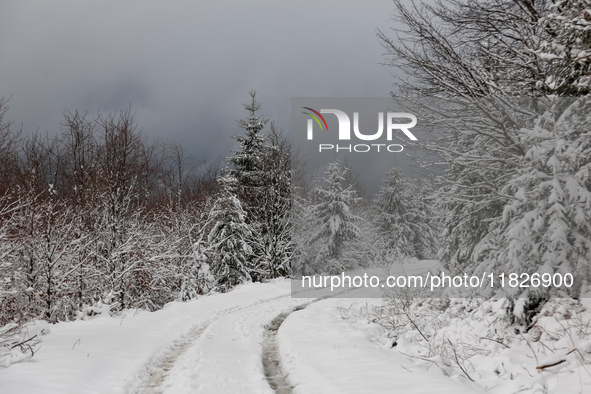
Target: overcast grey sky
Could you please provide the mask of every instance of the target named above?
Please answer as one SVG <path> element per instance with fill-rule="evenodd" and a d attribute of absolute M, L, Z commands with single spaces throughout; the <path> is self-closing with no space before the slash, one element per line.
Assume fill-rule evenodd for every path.
<path fill-rule="evenodd" d="M 231 143 L 229 136 L 242 132 L 235 120 L 246 115 L 241 104 L 248 100 L 248 90 L 255 89 L 264 105 L 261 113 L 275 121 L 289 133 L 290 97 L 386 97 L 392 86 L 391 68 L 381 66 L 383 50 L 375 36 L 376 28 L 385 30 L 392 24 L 389 20 L 394 8 L 391 0 L 315 0 L 282 1 L 272 0 L 227 1 L 71 0 L 1 0 L 0 5 L 0 97 L 12 97 L 8 116 L 27 133 L 37 130 L 56 133 L 64 109 L 88 111 L 92 114 L 126 108 L 130 103 L 145 133 L 183 144 L 188 151 L 202 159 L 225 154 Z"/>

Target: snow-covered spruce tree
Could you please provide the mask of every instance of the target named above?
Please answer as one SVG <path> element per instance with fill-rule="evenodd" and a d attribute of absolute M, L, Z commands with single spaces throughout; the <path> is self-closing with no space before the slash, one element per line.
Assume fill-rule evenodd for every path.
<path fill-rule="evenodd" d="M 236 179 L 235 186 L 235 192 L 242 202 L 244 206 L 245 211 L 255 216 L 258 211 L 257 191 L 261 183 L 261 173 L 265 147 L 265 137 L 262 132 L 269 120 L 257 115 L 257 111 L 262 107 L 262 104 L 256 101 L 256 91 L 249 92 L 251 98 L 251 102 L 243 105 L 245 109 L 249 112 L 249 117 L 238 121 L 241 127 L 245 129 L 245 135 L 233 136 L 233 138 L 241 144 L 239 150 L 233 152 L 233 156 L 227 158 L 228 168 L 228 175 Z"/>
<path fill-rule="evenodd" d="M 294 276 L 298 277 L 302 275 L 309 275 L 315 273 L 311 271 L 311 259 L 313 254 L 309 240 L 311 225 L 313 219 L 309 203 L 304 195 L 300 194 L 301 190 L 298 186 L 294 191 L 292 199 L 290 216 L 291 220 L 291 245 L 292 249 L 291 260 L 291 270 Z"/>
<path fill-rule="evenodd" d="M 343 250 L 341 261 L 347 269 L 355 269 L 368 267 L 378 262 L 379 251 L 376 241 L 379 237 L 374 224 L 370 218 L 372 217 L 372 207 L 365 198 L 361 198 L 358 204 L 353 204 L 351 208 L 351 213 L 361 219 L 355 223 L 359 230 L 359 234 L 351 239 Z"/>
<path fill-rule="evenodd" d="M 434 96 L 467 101 L 470 108 L 464 108 L 461 103 L 448 110 L 433 115 L 419 104 L 413 106 L 413 111 L 421 117 L 422 123 L 431 122 L 434 128 L 439 126 L 448 132 L 430 134 L 423 147 L 440 158 L 446 172 L 440 179 L 439 204 L 445 215 L 442 224 L 442 248 L 440 256 L 451 270 L 462 270 L 473 263 L 473 251 L 476 245 L 487 233 L 491 221 L 502 214 L 503 197 L 498 195 L 505 179 L 513 175 L 525 150 L 503 122 L 489 121 L 486 109 L 491 106 L 485 102 L 481 107 L 485 110 L 478 112 L 478 105 L 472 102 L 479 97 L 526 94 L 541 94 L 538 81 L 543 78 L 544 68 L 535 54 L 543 29 L 537 22 L 547 6 L 546 2 L 499 0 L 454 0 L 444 3 L 428 4 L 421 1 L 407 5 L 395 0 L 397 15 L 394 19 L 406 28 L 394 29 L 397 39 L 393 40 L 381 31 L 378 35 L 390 56 L 390 63 L 411 78 L 401 77 L 397 79 L 397 93 L 407 97 Z M 468 121 L 455 125 L 450 122 L 456 119 Z M 482 126 L 477 123 L 483 120 L 487 123 Z M 498 114 L 493 114 L 493 119 L 499 118 Z"/>
<path fill-rule="evenodd" d="M 574 273 L 575 279 L 574 294 L 590 290 L 582 287 L 591 284 L 591 119 L 591 97 L 565 99 L 553 98 L 536 100 L 539 106 L 546 109 L 536 120 L 535 125 L 522 136 L 524 142 L 528 148 L 515 175 L 508 180 L 500 193 L 513 197 L 507 200 L 503 208 L 503 215 L 491 223 L 491 230 L 478 245 L 476 251 L 480 265 L 478 271 L 493 271 L 540 273 Z"/>
<path fill-rule="evenodd" d="M 415 235 L 413 242 L 417 258 L 424 259 L 429 259 L 436 258 L 440 247 L 439 239 L 440 235 L 440 219 L 439 212 L 434 203 L 435 199 L 434 189 L 432 187 L 430 179 L 424 178 L 419 183 L 416 193 L 417 202 L 419 206 L 420 215 L 418 219 L 419 226 L 417 226 L 418 231 Z"/>
<path fill-rule="evenodd" d="M 240 201 L 234 193 L 236 186 L 237 180 L 230 175 L 219 178 L 221 189 L 220 195 L 215 202 L 209 217 L 214 224 L 209 234 L 208 241 L 213 253 L 211 269 L 220 288 L 228 288 L 243 282 L 250 281 L 249 262 L 252 258 L 252 249 L 247 241 L 252 234 L 245 220 L 245 214 Z"/>
<path fill-rule="evenodd" d="M 316 219 L 316 224 L 309 239 L 310 243 L 317 243 L 318 251 L 314 263 L 314 272 L 338 272 L 350 266 L 352 262 L 342 261 L 343 253 L 349 241 L 362 235 L 361 230 L 355 223 L 362 219 L 351 212 L 352 205 L 360 201 L 352 185 L 346 185 L 346 174 L 349 170 L 343 166 L 339 159 L 327 164 L 324 180 L 325 185 L 317 185 L 313 192 L 320 202 L 311 207 L 311 213 Z"/>
<path fill-rule="evenodd" d="M 289 148 L 282 134 L 273 123 L 267 135 L 261 133 L 269 121 L 257 115 L 257 111 L 261 108 L 262 104 L 256 101 L 256 91 L 250 91 L 251 102 L 243 105 L 249 113 L 248 119 L 238 120 L 241 127 L 245 129 L 245 135 L 233 137 L 240 143 L 240 149 L 227 159 L 229 175 L 236 179 L 233 191 L 239 199 L 246 214 L 246 222 L 250 229 L 252 236 L 246 240 L 253 249 L 252 265 L 250 264 L 250 275 L 253 280 L 283 276 L 290 274 L 289 262 L 291 251 L 289 236 L 290 182 L 290 163 Z"/>
<path fill-rule="evenodd" d="M 289 147 L 281 131 L 278 130 L 272 121 L 270 130 L 266 137 L 266 141 L 260 170 L 259 185 L 256 191 L 258 207 L 258 213 L 255 218 L 256 222 L 251 227 L 254 237 L 253 249 L 258 253 L 255 257 L 258 277 L 275 278 L 290 275 L 290 261 L 292 248 L 291 243 L 291 220 L 290 216 L 291 200 L 290 156 Z"/>
<path fill-rule="evenodd" d="M 398 168 L 394 168 L 386 173 L 385 184 L 378 193 L 375 203 L 376 212 L 374 221 L 380 238 L 378 242 L 381 248 L 395 254 L 423 259 L 433 257 L 436 253 L 437 245 L 436 222 L 434 211 L 425 200 L 422 191 L 418 185 L 413 185 L 411 181 L 405 177 L 404 172 Z"/>

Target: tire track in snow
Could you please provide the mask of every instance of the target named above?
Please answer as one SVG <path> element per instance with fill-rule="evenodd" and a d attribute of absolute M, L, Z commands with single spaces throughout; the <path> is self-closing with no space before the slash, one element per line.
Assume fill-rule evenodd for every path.
<path fill-rule="evenodd" d="M 144 394 L 162 394 L 163 392 L 160 386 L 164 382 L 178 358 L 190 347 L 216 318 L 207 321 L 192 328 L 189 333 L 180 339 L 175 341 L 168 349 L 158 360 L 155 365 L 147 367 L 147 378 L 136 392 Z"/>
<path fill-rule="evenodd" d="M 140 378 L 140 382 L 136 389 L 130 392 L 137 394 L 163 394 L 161 386 L 169 375 L 171 370 L 176 362 L 193 344 L 210 325 L 221 318 L 230 314 L 258 305 L 289 297 L 291 295 L 288 294 L 256 302 L 247 306 L 230 308 L 220 311 L 213 317 L 200 324 L 198 324 L 191 328 L 188 333 L 176 340 L 159 356 L 147 365 L 145 373 Z"/>
<path fill-rule="evenodd" d="M 294 387 L 289 382 L 287 376 L 287 372 L 283 369 L 280 356 L 278 338 L 277 336 L 279 328 L 285 319 L 294 312 L 303 309 L 311 303 L 311 302 L 294 307 L 291 311 L 284 312 L 276 316 L 269 324 L 265 326 L 264 337 L 262 345 L 262 358 L 265 376 L 271 388 L 278 394 L 291 394 Z"/>
<path fill-rule="evenodd" d="M 319 298 L 295 307 L 290 311 L 284 312 L 278 315 L 272 320 L 270 324 L 265 326 L 264 337 L 262 345 L 262 358 L 265 376 L 271 388 L 278 394 L 291 394 L 293 390 L 294 386 L 289 383 L 288 374 L 282 367 L 281 358 L 279 351 L 278 330 L 287 317 L 293 313 L 302 310 L 312 304 L 326 299 L 335 297 L 354 290 L 355 289 L 348 289 L 337 293 Z"/>

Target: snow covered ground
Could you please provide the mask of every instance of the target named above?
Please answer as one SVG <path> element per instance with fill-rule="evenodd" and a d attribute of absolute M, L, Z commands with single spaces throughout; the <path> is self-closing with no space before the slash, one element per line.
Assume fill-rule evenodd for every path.
<path fill-rule="evenodd" d="M 375 299 L 362 300 L 328 299 L 313 304 L 302 310 L 292 314 L 287 318 L 279 330 L 280 346 L 285 366 L 296 393 L 390 393 L 395 392 L 412 393 L 424 393 L 457 394 L 482 392 L 475 384 L 471 385 L 456 381 L 442 375 L 425 370 L 415 365 L 380 342 L 373 342 L 370 332 L 372 328 L 381 331 L 377 325 L 360 328 L 343 318 L 339 311 L 339 307 L 349 307 L 352 303 L 379 302 Z"/>
<path fill-rule="evenodd" d="M 234 317 L 245 316 L 239 312 L 245 309 L 253 310 L 266 310 L 265 303 L 272 303 L 275 299 L 283 302 L 273 304 L 279 311 L 302 301 L 289 299 L 289 281 L 283 280 L 265 284 L 249 284 L 229 293 L 208 296 L 186 303 L 172 303 L 162 310 L 155 312 L 141 312 L 128 311 L 121 316 L 113 317 L 101 315 L 90 320 L 43 326 L 51 331 L 42 337 L 41 348 L 30 361 L 18 363 L 6 368 L 0 368 L 0 394 L 37 393 L 41 394 L 58 393 L 136 393 L 150 377 L 149 371 L 157 370 L 163 359 L 170 355 L 169 351 L 193 329 L 209 323 L 218 322 L 204 331 L 200 338 L 206 338 L 204 345 L 222 332 L 228 335 L 229 343 L 235 343 L 235 354 L 237 359 L 243 355 L 239 350 L 244 344 L 250 351 L 249 345 L 240 337 L 248 333 L 249 326 L 235 326 L 236 332 L 220 331 L 223 326 L 217 320 L 230 315 Z M 240 375 L 239 369 L 227 369 L 225 364 L 216 364 L 220 372 L 229 378 Z M 267 323 L 267 316 L 260 316 L 260 320 L 253 324 L 262 327 Z M 209 348 L 205 346 L 194 350 L 207 352 Z M 221 352 L 212 363 L 223 360 Z M 177 362 L 180 368 L 185 365 L 182 357 Z M 194 356 L 188 348 L 186 352 L 188 357 Z M 172 392 L 179 392 L 176 384 Z M 270 311 L 269 319 L 273 317 L 274 311 Z M 199 373 L 199 365 L 195 365 L 195 370 Z M 178 376 L 176 367 L 172 372 Z M 162 384 L 168 388 L 168 381 Z M 260 364 L 258 357 L 252 356 Z M 262 374 L 259 380 L 265 381 Z M 253 392 L 259 391 L 257 386 Z"/>
<path fill-rule="evenodd" d="M 262 357 L 266 328 L 281 313 L 288 315 L 277 331 L 279 368 L 289 384 L 277 392 L 312 393 L 483 393 L 490 384 L 492 372 L 484 377 L 490 382 L 471 382 L 459 374 L 445 374 L 437 368 L 428 368 L 399 352 L 402 341 L 395 349 L 383 327 L 368 320 L 351 318 L 364 306 L 366 311 L 382 302 L 378 299 L 349 299 L 345 298 L 315 299 L 291 298 L 288 280 L 276 280 L 270 283 L 244 285 L 227 294 L 215 294 L 184 303 L 172 303 L 159 312 L 128 311 L 119 316 L 100 315 L 89 320 L 51 325 L 43 324 L 31 329 L 45 328 L 49 332 L 42 337 L 41 347 L 32 359 L 0 369 L 0 394 L 139 393 L 274 393 L 266 378 Z M 515 382 L 501 387 L 519 388 L 518 382 L 529 380 L 522 392 L 580 393 L 591 392 L 590 377 L 581 376 L 588 368 L 582 365 L 576 372 L 559 375 L 559 384 L 552 384 L 548 392 L 534 381 L 550 376 L 536 373 L 534 360 L 530 362 L 534 366 L 529 376 L 515 374 L 526 360 L 500 352 L 498 357 L 483 358 L 472 370 L 483 371 L 488 367 L 492 371 L 500 365 L 507 371 L 517 371 L 506 379 L 516 378 Z M 583 358 L 591 348 L 587 342 L 582 342 L 579 351 Z M 577 366 L 576 353 L 569 357 L 570 366 Z M 525 354 L 526 345 L 520 345 L 518 352 Z M 459 334 L 469 328 L 465 325 L 457 329 Z M 354 297 L 358 289 L 347 294 Z M 499 386 L 494 393 L 503 393 Z M 412 351 L 407 342 L 405 350 Z M 570 391 L 560 391 L 564 386 Z"/>

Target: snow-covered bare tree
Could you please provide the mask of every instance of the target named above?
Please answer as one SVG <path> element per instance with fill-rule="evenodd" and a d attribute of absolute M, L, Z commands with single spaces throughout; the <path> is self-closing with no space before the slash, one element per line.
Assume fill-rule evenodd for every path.
<path fill-rule="evenodd" d="M 9 108 L 8 105 L 8 100 L 0 96 L 0 172 L 2 175 L 2 181 L 0 184 L 0 195 L 4 195 L 9 191 L 10 187 L 17 184 L 20 173 L 18 166 L 18 152 L 20 132 L 14 132 L 10 129 L 13 122 L 6 119 L 6 114 Z"/>
<path fill-rule="evenodd" d="M 86 240 L 80 234 L 80 224 L 78 219 L 68 207 L 58 201 L 54 201 L 50 198 L 38 206 L 36 224 L 24 245 L 28 250 L 28 257 L 38 261 L 39 270 L 36 274 L 36 288 L 43 301 L 43 310 L 46 319 L 51 322 L 73 318 L 79 306 L 79 302 L 71 291 L 75 287 L 74 274 L 81 268 L 81 264 L 72 264 L 78 248 L 84 248 Z"/>
<path fill-rule="evenodd" d="M 52 322 L 93 315 L 96 303 L 109 303 L 113 312 L 123 308 L 137 307 L 154 310 L 175 299 L 187 300 L 209 291 L 214 286 L 208 265 L 211 255 L 204 240 L 209 232 L 207 200 L 217 192 L 215 166 L 203 167 L 193 173 L 180 147 L 169 149 L 164 144 L 149 141 L 138 129 L 131 109 L 90 118 L 77 111 L 63 113 L 61 132 L 54 136 L 35 133 L 23 139 L 11 130 L 6 118 L 7 100 L 0 99 L 0 167 L 4 181 L 0 187 L 0 277 L 0 325 L 40 318 Z"/>
<path fill-rule="evenodd" d="M 135 305 L 136 295 L 144 293 L 150 282 L 145 266 L 147 262 L 145 255 L 149 254 L 149 235 L 142 219 L 145 207 L 141 194 L 146 192 L 146 180 L 149 174 L 144 167 L 146 157 L 144 136 L 139 133 L 133 114 L 129 110 L 98 117 L 97 122 L 102 142 L 98 154 L 98 190 L 93 193 L 94 220 L 97 237 L 95 245 L 95 255 L 97 266 L 102 274 L 106 283 L 104 287 L 105 297 L 112 297 L 118 308 L 126 308 Z"/>
<path fill-rule="evenodd" d="M 93 189 L 97 186 L 95 182 L 96 178 L 98 146 L 95 136 L 96 121 L 88 119 L 86 114 L 81 114 L 77 110 L 73 112 L 67 110 L 63 113 L 61 142 L 64 146 L 65 165 L 64 172 L 64 190 L 73 194 L 72 200 L 75 206 L 84 207 L 93 193 Z"/>
<path fill-rule="evenodd" d="M 164 244 L 162 249 L 162 253 L 159 257 L 165 264 L 160 267 L 165 271 L 160 276 L 167 279 L 171 286 L 170 291 L 174 294 L 176 299 L 183 301 L 189 300 L 206 293 L 213 287 L 213 279 L 209 272 L 209 267 L 207 262 L 210 249 L 206 241 L 207 236 L 206 229 L 209 223 L 208 216 L 209 212 L 203 212 L 196 206 L 189 204 L 181 209 L 171 204 L 167 206 L 165 211 L 159 213 L 157 217 Z"/>
<path fill-rule="evenodd" d="M 498 195 L 503 180 L 515 173 L 519 160 L 526 152 L 509 129 L 514 129 L 515 122 L 508 116 L 501 116 L 504 110 L 488 111 L 492 103 L 473 101 L 480 97 L 523 94 L 538 95 L 543 91 L 539 84 L 545 69 L 534 51 L 538 49 L 543 28 L 537 23 L 548 2 L 500 0 L 455 0 L 443 3 L 412 2 L 408 5 L 399 0 L 394 0 L 398 15 L 394 18 L 403 27 L 394 29 L 397 39 L 390 39 L 383 31 L 377 34 L 390 55 L 389 64 L 404 72 L 397 80 L 398 93 L 407 97 L 434 96 L 456 99 L 441 111 L 430 111 L 419 103 L 413 106 L 414 112 L 419 112 L 423 124 L 437 125 L 448 132 L 430 134 L 423 148 L 435 154 L 444 165 L 445 172 L 440 181 L 439 203 L 444 213 L 441 258 L 455 270 L 471 264 L 474 247 L 486 234 L 491 221 L 502 214 L 503 197 Z M 459 119 L 461 124 L 454 124 L 453 119 Z"/>
<path fill-rule="evenodd" d="M 390 56 L 387 62 L 405 73 L 398 75 L 396 84 L 400 92 L 408 95 L 439 96 L 480 97 L 490 95 L 535 95 L 547 92 L 539 81 L 544 81 L 549 65 L 536 54 L 546 33 L 539 19 L 548 12 L 551 0 L 453 0 L 441 2 L 410 1 L 394 0 L 396 13 L 393 18 L 401 27 L 393 28 L 395 40 L 380 30 L 377 35 Z"/>
<path fill-rule="evenodd" d="M 137 194 L 134 182 L 124 188 L 103 194 L 103 204 L 99 205 L 93 213 L 95 224 L 96 237 L 94 243 L 94 252 L 95 264 L 104 282 L 102 296 L 110 299 L 121 309 L 131 307 L 135 300 L 135 296 L 142 292 L 139 288 L 146 285 L 147 279 L 142 277 L 142 272 L 146 263 L 145 254 L 149 253 L 150 248 L 146 244 L 148 234 L 142 224 L 142 210 L 136 206 Z"/>
<path fill-rule="evenodd" d="M 561 95 L 586 95 L 591 93 L 591 0 L 561 0 L 550 6 L 549 13 L 540 19 L 540 23 L 549 34 L 542 42 L 541 46 L 537 53 L 541 59 L 546 60 L 550 66 L 550 74 L 543 82 L 548 88 L 550 92 Z"/>
<path fill-rule="evenodd" d="M 27 304 L 27 296 L 23 289 L 23 277 L 19 260 L 20 246 L 18 238 L 15 234 L 20 221 L 19 215 L 22 211 L 26 202 L 22 198 L 18 199 L 8 195 L 0 196 L 0 274 L 4 279 L 0 284 L 0 327 L 11 322 L 21 323 L 26 320 L 28 311 Z"/>

